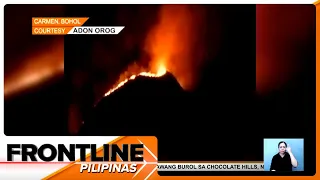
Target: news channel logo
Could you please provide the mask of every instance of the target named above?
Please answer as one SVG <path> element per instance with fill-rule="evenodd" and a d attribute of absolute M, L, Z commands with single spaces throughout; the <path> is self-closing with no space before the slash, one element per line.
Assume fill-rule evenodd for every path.
<path fill-rule="evenodd" d="M 299 139 L 277 138 L 267 139 L 268 138 L 264 139 L 264 170 L 267 171 L 284 171 L 288 172 L 293 171 L 304 171 L 304 139 Z"/>

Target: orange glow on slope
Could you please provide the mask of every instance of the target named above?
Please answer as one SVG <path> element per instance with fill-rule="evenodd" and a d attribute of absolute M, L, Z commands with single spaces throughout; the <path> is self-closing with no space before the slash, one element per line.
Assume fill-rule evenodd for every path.
<path fill-rule="evenodd" d="M 162 6 L 159 12 L 159 20 L 155 27 L 153 27 L 147 37 L 145 44 L 145 49 L 151 56 L 152 60 L 151 65 L 159 63 L 159 59 L 164 64 L 168 72 L 172 73 L 184 90 L 192 90 L 196 84 L 199 72 L 203 63 L 205 54 L 205 50 L 202 46 L 203 36 L 204 35 L 205 11 L 201 6 L 191 5 L 162 5 Z"/>
<path fill-rule="evenodd" d="M 200 39 L 199 35 L 203 34 L 196 28 L 199 28 L 201 24 L 203 15 L 203 9 L 196 6 L 180 5 L 162 5 L 159 12 L 158 22 L 149 32 L 145 41 L 144 49 L 151 57 L 148 68 L 143 68 L 136 64 L 129 66 L 128 70 L 121 75 L 118 81 L 105 95 L 106 97 L 121 87 L 130 80 L 134 80 L 137 76 L 158 77 L 163 76 L 167 71 L 173 74 L 181 86 L 185 89 L 190 89 L 195 83 L 195 78 L 203 57 L 197 53 L 203 54 L 197 49 L 203 49 L 196 42 Z"/>
<path fill-rule="evenodd" d="M 164 75 L 165 75 L 166 71 L 166 68 L 162 65 L 157 69 L 159 70 L 155 73 L 147 72 L 140 72 L 140 73 L 136 75 L 132 75 L 128 78 L 124 80 L 119 82 L 116 86 L 111 89 L 106 93 L 105 94 L 106 97 L 127 83 L 128 81 L 133 80 L 137 77 L 139 76 L 152 77 L 160 77 Z"/>

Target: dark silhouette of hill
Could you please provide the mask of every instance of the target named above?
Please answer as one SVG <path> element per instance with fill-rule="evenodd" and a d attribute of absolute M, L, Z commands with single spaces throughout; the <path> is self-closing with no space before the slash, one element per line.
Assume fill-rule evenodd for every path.
<path fill-rule="evenodd" d="M 140 76 L 135 79 L 128 82 L 123 86 L 108 96 L 104 97 L 96 106 L 93 113 L 93 120 L 85 123 L 83 131 L 86 135 L 140 135 L 148 135 L 146 134 L 156 135 L 158 130 L 163 130 L 164 127 L 168 127 L 170 122 L 175 119 L 175 116 L 179 116 L 181 113 L 180 111 L 185 94 L 185 93 L 171 73 L 166 73 L 164 76 L 155 78 L 153 77 L 148 77 Z"/>

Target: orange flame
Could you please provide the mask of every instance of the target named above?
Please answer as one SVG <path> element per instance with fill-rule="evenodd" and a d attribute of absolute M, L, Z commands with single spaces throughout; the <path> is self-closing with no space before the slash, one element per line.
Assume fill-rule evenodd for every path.
<path fill-rule="evenodd" d="M 157 72 L 156 73 L 146 72 L 140 72 L 140 73 L 136 75 L 132 75 L 128 78 L 118 83 L 117 84 L 116 86 L 111 89 L 106 93 L 105 94 L 104 96 L 108 96 L 109 95 L 121 87 L 125 85 L 128 81 L 136 79 L 136 77 L 140 76 L 151 77 L 159 77 L 163 76 L 166 72 L 166 68 L 162 65 L 159 66 L 161 67 L 159 67 Z"/>
<path fill-rule="evenodd" d="M 199 56 L 196 51 L 203 48 L 196 43 L 200 40 L 199 34 L 202 33 L 196 28 L 199 28 L 202 16 L 200 12 L 204 9 L 200 9 L 196 6 L 180 5 L 162 5 L 161 10 L 160 8 L 158 23 L 151 30 L 146 38 L 144 50 L 151 56 L 151 60 L 149 63 L 149 69 L 143 69 L 135 64 L 129 67 L 127 71 L 120 76 L 118 83 L 105 94 L 106 97 L 121 87 L 130 80 L 134 80 L 137 76 L 158 77 L 164 75 L 167 71 L 173 74 L 177 79 L 177 80 L 184 89 L 189 89 L 194 84 L 196 72 L 199 68 L 199 65 L 203 57 Z M 157 73 L 150 73 L 155 72 Z"/>
<path fill-rule="evenodd" d="M 145 50 L 150 54 L 152 59 L 151 66 L 161 63 L 164 64 L 168 72 L 172 73 L 184 90 L 191 90 L 195 86 L 200 68 L 204 59 L 204 49 L 202 45 L 204 30 L 205 9 L 200 6 L 194 5 L 162 5 L 159 14 L 159 20 L 157 24 L 150 32 L 147 37 L 145 44 Z"/>

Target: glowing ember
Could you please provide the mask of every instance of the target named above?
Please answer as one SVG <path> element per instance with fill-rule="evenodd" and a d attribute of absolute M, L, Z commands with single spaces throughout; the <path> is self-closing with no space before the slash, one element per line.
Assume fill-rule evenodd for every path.
<path fill-rule="evenodd" d="M 128 81 L 133 80 L 137 77 L 139 76 L 150 77 L 160 77 L 164 75 L 165 75 L 166 71 L 166 68 L 164 66 L 160 66 L 158 69 L 157 73 L 145 72 L 140 72 L 139 74 L 133 75 L 126 79 L 122 81 L 115 86 L 106 93 L 105 94 L 104 96 L 108 96 L 109 95 L 127 83 Z"/>

